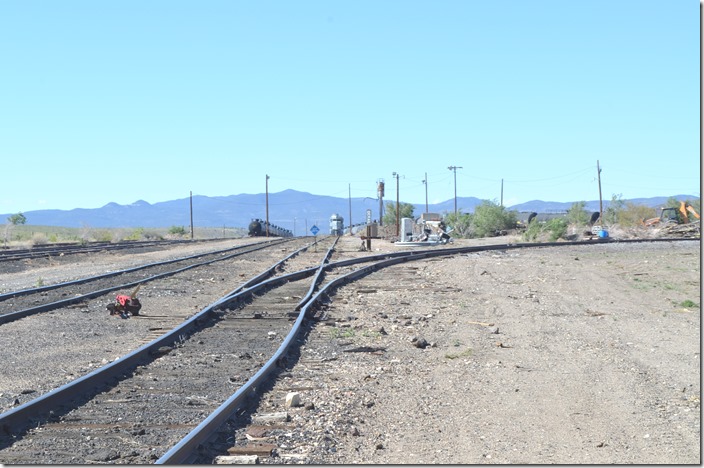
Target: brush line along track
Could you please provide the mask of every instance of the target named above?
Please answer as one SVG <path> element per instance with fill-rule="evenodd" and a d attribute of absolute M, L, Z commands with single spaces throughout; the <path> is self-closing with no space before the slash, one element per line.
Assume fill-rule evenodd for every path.
<path fill-rule="evenodd" d="M 497 245 L 477 247 L 430 249 L 375 255 L 328 263 L 335 244 L 328 250 L 319 266 L 264 280 L 252 280 L 209 306 L 174 330 L 112 363 L 23 405 L 0 415 L 0 425 L 6 434 L 0 438 L 0 463 L 61 463 L 108 462 L 114 459 L 114 450 L 120 450 L 122 462 L 137 463 L 177 464 L 192 461 L 200 448 L 245 402 L 285 357 L 307 318 L 312 318 L 316 306 L 328 300 L 336 288 L 383 268 L 403 262 L 472 252 L 605 243 L 601 241 Z M 144 407 L 156 404 L 159 409 L 151 421 L 145 421 Z M 89 444 L 99 456 L 78 454 L 79 446 Z M 351 268 L 358 263 L 367 263 L 362 268 Z M 324 278 L 327 283 L 318 289 Z M 312 276 L 311 282 L 301 281 Z"/>

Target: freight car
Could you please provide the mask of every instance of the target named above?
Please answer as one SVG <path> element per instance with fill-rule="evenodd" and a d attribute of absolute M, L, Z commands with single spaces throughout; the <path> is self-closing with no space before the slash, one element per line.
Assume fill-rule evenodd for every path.
<path fill-rule="evenodd" d="M 253 219 L 248 227 L 248 233 L 250 237 L 267 236 L 267 222 L 260 219 Z M 268 235 L 274 237 L 292 237 L 292 231 L 288 230 L 270 223 L 268 225 Z"/>

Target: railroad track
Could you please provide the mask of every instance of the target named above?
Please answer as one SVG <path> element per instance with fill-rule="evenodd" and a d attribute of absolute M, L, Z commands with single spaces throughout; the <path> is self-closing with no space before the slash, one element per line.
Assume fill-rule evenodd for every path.
<path fill-rule="evenodd" d="M 31 248 L 19 249 L 0 249 L 0 262 L 9 262 L 23 260 L 53 257 L 57 257 L 75 254 L 87 254 L 105 251 L 134 250 L 159 249 L 172 246 L 193 243 L 204 243 L 215 241 L 220 241 L 223 239 L 204 239 L 200 240 L 165 240 L 143 241 L 101 242 L 77 243 L 65 243 L 35 246 Z"/>
<path fill-rule="evenodd" d="M 521 244 L 408 251 L 342 260 L 271 277 L 267 280 L 252 281 L 225 296 L 186 322 L 184 328 L 176 329 L 142 347 L 141 357 L 129 355 L 106 367 L 112 367 L 100 386 L 93 382 L 80 382 L 69 391 L 71 396 L 55 397 L 49 393 L 42 404 L 29 411 L 26 404 L 0 415 L 0 424 L 7 434 L 0 439 L 0 463 L 75 463 L 119 461 L 129 463 L 182 463 L 193 459 L 222 424 L 240 409 L 278 364 L 282 364 L 304 321 L 314 316 L 316 307 L 325 302 L 338 286 L 365 276 L 371 272 L 398 263 L 439 256 L 479 251 L 562 245 L 571 243 Z M 81 406 L 56 406 L 77 395 L 83 400 Z M 161 411 L 149 410 L 155 403 Z"/>
<path fill-rule="evenodd" d="M 139 296 L 143 306 L 139 315 L 126 320 L 110 315 L 106 307 L 115 301 L 115 294 L 99 292 L 125 286 L 118 276 L 100 281 L 100 287 L 91 281 L 84 287 L 92 287 L 82 296 L 97 296 L 90 299 L 84 297 L 77 302 L 73 292 L 64 290 L 63 300 L 49 300 L 39 304 L 30 315 L 32 308 L 11 312 L 14 316 L 25 315 L 21 320 L 6 320 L 0 327 L 0 361 L 5 363 L 0 379 L 0 410 L 7 410 L 90 372 L 107 363 L 168 332 L 226 293 L 239 286 L 258 271 L 278 260 L 284 255 L 298 250 L 309 243 L 305 238 L 283 242 L 263 243 L 247 246 L 222 255 L 226 257 L 237 254 L 228 260 L 216 255 L 217 262 L 208 257 L 200 266 L 174 271 L 159 278 L 142 281 Z M 37 301 L 44 301 L 43 292 L 22 297 L 25 302 L 29 296 Z M 37 359 L 47 375 L 33 378 L 40 370 L 34 367 Z M 278 272 L 272 271 L 248 280 L 259 281 Z M 128 293 L 136 287 L 128 282 L 129 289 L 122 291 Z M 71 271 L 80 270 L 80 266 L 74 266 Z M 202 261 L 201 257 L 192 260 Z"/>
<path fill-rule="evenodd" d="M 59 308 L 81 303 L 114 291 L 131 288 L 194 268 L 215 262 L 228 260 L 232 258 L 285 242 L 281 239 L 264 243 L 255 243 L 149 264 L 61 283 L 48 285 L 0 294 L 0 324 L 6 323 L 38 313 L 45 312 Z"/>
<path fill-rule="evenodd" d="M 153 455 L 162 453 L 201 421 L 208 413 L 262 366 L 291 328 L 291 314 L 295 312 L 296 298 L 304 297 L 310 289 L 309 279 L 313 272 L 306 272 L 289 282 L 281 271 L 281 265 L 276 264 L 269 268 L 268 281 L 258 277 L 245 283 L 223 297 L 232 297 L 238 290 L 246 292 L 227 302 L 216 302 L 166 334 L 135 351 L 89 374 L 0 415 L 4 436 L 0 438 L 0 459 L 2 463 L 82 463 L 110 461 L 115 453 L 130 463 L 148 463 L 154 461 Z M 261 297 L 246 291 L 250 282 L 258 283 Z M 236 305 L 245 300 L 252 303 L 233 309 L 227 305 L 234 300 Z M 83 453 L 76 455 L 77 443 L 86 449 Z M 314 254 L 318 259 L 327 254 L 325 250 Z M 277 290 L 269 294 L 262 293 L 270 288 Z"/>

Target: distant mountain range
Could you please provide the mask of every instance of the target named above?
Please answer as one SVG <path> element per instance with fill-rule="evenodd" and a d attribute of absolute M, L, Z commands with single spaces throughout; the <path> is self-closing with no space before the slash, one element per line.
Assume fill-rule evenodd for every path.
<path fill-rule="evenodd" d="M 178 226 L 188 227 L 191 223 L 190 197 L 176 200 L 151 204 L 141 200 L 128 205 L 110 203 L 100 208 L 63 210 L 40 210 L 24 212 L 28 225 L 105 228 L 150 228 Z M 365 223 L 367 210 L 371 210 L 371 218 L 376 221 L 379 216 L 379 200 L 367 198 L 341 198 L 319 195 L 291 190 L 269 194 L 269 219 L 272 224 L 294 231 L 296 235 L 305 235 L 314 224 L 324 233 L 329 233 L 329 219 L 332 214 L 340 214 L 348 225 L 351 210 L 353 224 Z M 244 194 L 216 197 L 192 196 L 193 225 L 197 227 L 247 227 L 253 218 L 266 219 L 266 195 L 262 194 Z M 554 213 L 568 210 L 575 202 L 556 202 L 535 200 L 506 208 L 520 212 Z M 457 197 L 457 210 L 470 214 L 484 200 L 473 197 Z M 656 207 L 663 206 L 671 196 L 623 200 L 635 204 Z M 454 212 L 454 198 L 437 204 L 429 204 L 429 212 L 444 213 Z M 599 212 L 599 200 L 586 202 L 586 210 Z M 695 200 L 699 197 L 691 195 L 672 195 L 679 200 Z M 425 211 L 425 204 L 414 204 L 416 216 Z M 0 215 L 3 221 L 14 213 Z M 604 208 L 608 207 L 609 201 L 603 200 Z M 385 198 L 384 204 L 396 201 Z"/>

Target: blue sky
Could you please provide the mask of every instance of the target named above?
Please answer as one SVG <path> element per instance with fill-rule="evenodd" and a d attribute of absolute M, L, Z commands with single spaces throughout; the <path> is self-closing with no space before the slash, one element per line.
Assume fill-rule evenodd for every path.
<path fill-rule="evenodd" d="M 457 194 L 499 201 L 503 179 L 505 206 L 533 200 L 574 201 L 598 199 L 597 164 L 599 160 L 604 199 L 616 194 L 629 198 L 700 193 L 700 2 L 691 0 L 493 1 L 486 0 L 282 1 L 152 0 L 148 1 L 0 0 L 0 151 L 1 157 L 0 214 L 44 209 L 96 208 L 113 201 L 125 205 L 140 199 L 153 203 L 196 195 L 217 196 L 265 192 L 266 182 L 271 193 L 290 189 L 331 196 L 376 197 L 376 182 L 385 179 L 387 200 L 395 196 L 397 172 L 401 201 L 424 204 L 426 186 L 430 203 L 451 199 L 455 193 L 452 166 L 457 166 Z"/>

